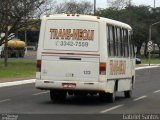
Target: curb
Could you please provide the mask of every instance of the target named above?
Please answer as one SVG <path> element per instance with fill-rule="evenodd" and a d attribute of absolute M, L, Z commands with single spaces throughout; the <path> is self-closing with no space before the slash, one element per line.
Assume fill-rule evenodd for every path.
<path fill-rule="evenodd" d="M 31 83 L 35 83 L 35 80 L 37 79 L 30 79 L 28 80 L 17 81 L 11 82 L 0 83 L 0 88 L 3 87 L 7 87 L 11 86 L 22 85 Z"/>
<path fill-rule="evenodd" d="M 159 65 L 155 65 L 157 66 L 147 66 L 135 68 L 135 70 L 140 70 L 144 69 L 155 68 L 160 67 Z"/>

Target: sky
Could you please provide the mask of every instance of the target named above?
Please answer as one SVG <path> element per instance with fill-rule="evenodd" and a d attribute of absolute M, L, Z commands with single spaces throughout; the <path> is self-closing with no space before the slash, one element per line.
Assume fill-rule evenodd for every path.
<path fill-rule="evenodd" d="M 132 4 L 137 5 L 149 5 L 153 7 L 154 7 L 154 0 L 132 0 Z M 106 1 L 108 0 L 97 0 L 97 7 L 104 8 L 107 6 L 107 2 Z M 155 3 L 156 8 L 157 7 L 160 7 L 160 0 L 155 0 L 156 5 Z M 88 1 L 92 2 L 95 0 L 89 0 Z"/>
<path fill-rule="evenodd" d="M 137 5 L 151 5 L 149 6 L 154 7 L 154 0 L 132 0 L 132 4 Z M 100 8 L 106 8 L 107 4 L 107 1 L 106 3 L 107 0 L 96 0 L 97 2 L 97 7 Z M 160 7 L 160 0 L 155 0 L 156 4 L 155 6 L 158 7 Z M 92 3 L 95 1 L 93 0 L 86 0 L 84 1 L 88 1 Z M 78 0 L 76 1 L 80 1 L 82 0 Z M 58 0 L 61 1 L 63 0 Z"/>

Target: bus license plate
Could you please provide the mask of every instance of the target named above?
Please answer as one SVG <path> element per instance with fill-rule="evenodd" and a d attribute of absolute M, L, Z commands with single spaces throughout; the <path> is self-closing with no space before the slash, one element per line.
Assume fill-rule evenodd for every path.
<path fill-rule="evenodd" d="M 62 83 L 63 88 L 75 88 L 76 86 L 76 84 L 74 83 Z"/>

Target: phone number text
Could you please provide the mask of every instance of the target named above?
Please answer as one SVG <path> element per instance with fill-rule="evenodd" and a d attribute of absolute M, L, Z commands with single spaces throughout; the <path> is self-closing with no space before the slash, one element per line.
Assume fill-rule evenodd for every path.
<path fill-rule="evenodd" d="M 88 47 L 88 42 L 83 42 L 69 41 L 56 41 L 56 46 L 73 46 L 84 47 Z"/>

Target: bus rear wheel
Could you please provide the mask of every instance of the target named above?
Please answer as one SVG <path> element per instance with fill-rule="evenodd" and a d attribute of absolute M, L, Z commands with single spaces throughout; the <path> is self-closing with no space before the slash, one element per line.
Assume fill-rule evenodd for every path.
<path fill-rule="evenodd" d="M 125 98 L 131 98 L 132 96 L 132 90 L 128 90 L 130 91 L 124 91 L 124 94 Z"/>
<path fill-rule="evenodd" d="M 67 94 L 65 91 L 60 91 L 54 90 L 50 90 L 50 97 L 52 101 L 56 100 L 60 100 L 60 101 L 65 99 Z"/>
<path fill-rule="evenodd" d="M 111 103 L 115 102 L 116 92 L 115 91 L 112 93 L 99 93 L 99 95 L 102 101 L 107 101 L 107 102 Z"/>
<path fill-rule="evenodd" d="M 112 93 L 107 93 L 107 100 L 110 104 L 111 103 L 115 102 L 116 92 L 115 91 Z"/>
<path fill-rule="evenodd" d="M 99 94 L 100 100 L 104 102 L 107 101 L 107 93 L 103 92 L 102 92 L 100 93 Z"/>

